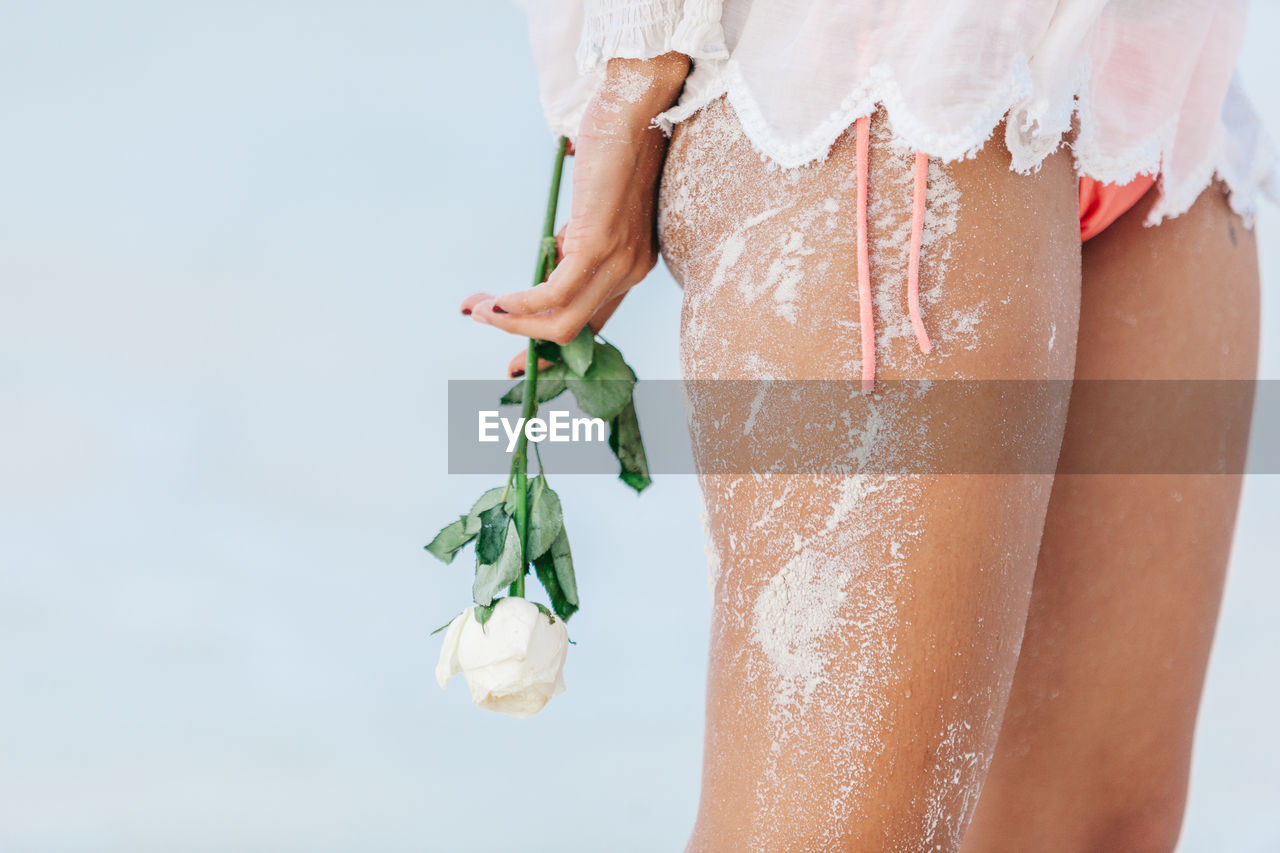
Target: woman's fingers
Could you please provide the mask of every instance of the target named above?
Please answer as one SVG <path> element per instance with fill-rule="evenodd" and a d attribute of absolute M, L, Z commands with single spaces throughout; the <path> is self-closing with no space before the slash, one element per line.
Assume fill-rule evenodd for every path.
<path fill-rule="evenodd" d="M 472 319 L 518 335 L 565 344 L 572 340 L 586 323 L 610 302 L 621 297 L 632 284 L 617 273 L 626 266 L 608 265 L 614 267 L 599 270 L 585 280 L 576 279 L 546 300 L 521 300 L 512 302 L 516 310 L 508 309 L 509 296 L 524 296 L 552 286 L 552 281 L 525 292 L 503 296 L 501 304 L 495 299 L 482 300 L 474 305 Z"/>
<path fill-rule="evenodd" d="M 506 293 L 494 298 L 500 313 L 517 314 L 533 314 L 565 308 L 577 299 L 587 289 L 598 270 L 598 262 L 584 253 L 576 253 L 567 257 L 552 273 L 546 282 L 535 287 Z"/>
<path fill-rule="evenodd" d="M 626 292 L 609 300 L 602 305 L 591 318 L 588 324 L 593 332 L 598 333 L 617 309 L 625 298 Z M 510 378 L 518 378 L 524 375 L 527 358 L 527 347 L 511 359 L 508 365 L 508 374 Z M 538 366 L 540 371 L 550 368 L 553 364 L 545 359 L 539 359 Z"/>
<path fill-rule="evenodd" d="M 462 310 L 476 321 L 522 336 L 565 343 L 572 339 L 590 319 L 593 330 L 598 330 L 618 306 L 631 283 L 627 279 L 633 265 L 624 258 L 612 258 L 597 266 L 582 260 L 584 252 L 569 257 L 543 285 L 497 297 L 484 293 L 472 294 L 464 300 Z"/>
<path fill-rule="evenodd" d="M 494 299 L 499 313 L 518 314 L 533 314 L 563 310 L 584 300 L 591 301 L 589 314 L 593 314 L 604 301 L 626 290 L 641 279 L 647 270 L 637 272 L 634 258 L 630 252 L 622 251 L 603 256 L 582 252 L 570 253 L 545 283 L 536 287 L 500 295 Z"/>
<path fill-rule="evenodd" d="M 508 365 L 507 371 L 510 378 L 517 378 L 524 375 L 527 358 L 527 347 L 511 359 Z M 539 371 L 545 370 L 551 367 L 552 363 L 546 360 L 540 358 L 538 362 Z"/>
<path fill-rule="evenodd" d="M 475 305 L 480 302 L 493 298 L 493 295 L 483 292 L 477 292 L 466 297 L 461 303 L 460 310 L 464 316 L 471 315 Z"/>
<path fill-rule="evenodd" d="M 589 318 L 592 308 L 582 300 L 559 311 L 525 315 L 495 312 L 495 303 L 491 299 L 476 303 L 471 316 L 474 320 L 520 336 L 566 344 L 574 338 Z"/>
<path fill-rule="evenodd" d="M 596 261 L 588 260 L 586 253 L 579 252 L 566 258 L 556 268 L 547 281 L 535 287 L 509 292 L 497 297 L 484 292 L 477 292 L 467 297 L 462 304 L 464 314 L 470 313 L 478 303 L 491 300 L 500 305 L 496 313 L 533 314 L 565 308 L 585 290 L 598 271 Z"/>

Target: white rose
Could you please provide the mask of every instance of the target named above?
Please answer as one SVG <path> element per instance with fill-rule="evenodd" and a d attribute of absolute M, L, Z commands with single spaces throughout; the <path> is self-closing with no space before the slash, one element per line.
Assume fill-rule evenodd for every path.
<path fill-rule="evenodd" d="M 474 703 L 483 708 L 522 718 L 536 713 L 553 697 L 565 691 L 563 670 L 568 644 L 568 633 L 563 621 L 541 611 L 534 603 L 520 597 L 503 597 L 496 602 L 491 616 L 483 626 L 474 618 L 474 607 L 470 607 L 452 621 L 447 630 L 436 671 L 437 681 L 443 689 L 454 674 L 463 673 Z"/>

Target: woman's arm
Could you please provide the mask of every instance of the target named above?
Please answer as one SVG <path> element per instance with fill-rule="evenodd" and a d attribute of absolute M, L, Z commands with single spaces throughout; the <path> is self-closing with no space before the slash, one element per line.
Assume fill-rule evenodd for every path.
<path fill-rule="evenodd" d="M 604 85 L 589 105 L 576 140 L 570 218 L 560 238 L 563 259 L 545 284 L 496 296 L 480 293 L 470 295 L 461 306 L 475 320 L 518 335 L 564 343 L 572 340 L 586 323 L 600 327 L 630 288 L 642 280 L 657 262 L 656 209 L 658 188 L 668 140 L 662 130 L 652 126 L 653 118 L 675 103 L 689 69 L 689 57 L 676 52 L 645 60 L 610 59 Z"/>

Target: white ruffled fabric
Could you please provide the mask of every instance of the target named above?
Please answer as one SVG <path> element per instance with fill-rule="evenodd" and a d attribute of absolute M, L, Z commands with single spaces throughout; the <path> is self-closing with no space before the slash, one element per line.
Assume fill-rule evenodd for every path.
<path fill-rule="evenodd" d="M 1074 118 L 1079 122 L 1073 149 L 1077 171 L 1102 182 L 1125 183 L 1141 174 L 1160 174 L 1161 197 L 1150 213 L 1149 225 L 1185 212 L 1216 174 L 1229 185 L 1232 208 L 1251 221 L 1261 191 L 1280 200 L 1274 149 L 1233 75 L 1247 14 L 1244 0 L 723 0 L 528 0 L 529 24 L 545 112 L 553 132 L 573 137 L 609 58 L 646 58 L 677 50 L 695 62 L 678 105 L 656 119 L 666 130 L 724 94 L 756 148 L 784 168 L 824 158 L 832 143 L 857 119 L 884 105 L 900 143 L 946 162 L 974 156 L 1007 114 L 1005 141 L 1017 172 L 1033 171 L 1060 145 Z"/>

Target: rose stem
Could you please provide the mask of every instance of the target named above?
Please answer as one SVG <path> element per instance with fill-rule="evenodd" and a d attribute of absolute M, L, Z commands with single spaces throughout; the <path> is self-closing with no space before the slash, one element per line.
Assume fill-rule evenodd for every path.
<path fill-rule="evenodd" d="M 554 238 L 554 229 L 563 167 L 568 140 L 562 136 L 557 143 L 548 202 L 534 279 L 534 286 L 545 282 L 556 265 L 557 255 Z M 518 578 L 511 584 L 510 595 L 524 597 L 524 579 L 527 568 L 528 517 L 527 434 L 522 428 L 512 460 L 512 475 L 515 479 L 517 498 L 514 516 L 521 544 L 522 566 Z M 524 425 L 537 415 L 537 398 L 538 358 L 535 347 L 537 341 L 531 338 L 528 343 L 523 394 L 522 416 Z"/>

